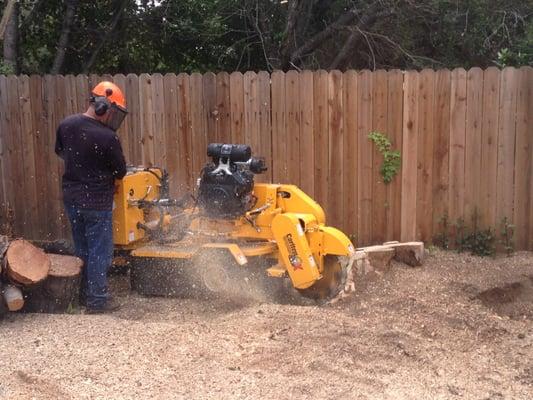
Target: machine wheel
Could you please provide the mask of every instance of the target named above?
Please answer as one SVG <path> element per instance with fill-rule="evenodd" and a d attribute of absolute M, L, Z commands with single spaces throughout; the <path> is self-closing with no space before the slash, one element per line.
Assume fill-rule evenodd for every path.
<path fill-rule="evenodd" d="M 345 262 L 343 258 L 331 255 L 327 255 L 324 260 L 324 268 L 323 277 L 312 286 L 309 288 L 298 291 L 302 296 L 316 301 L 320 303 L 325 303 L 334 299 L 344 291 L 347 282 L 349 270 L 349 263 Z"/>

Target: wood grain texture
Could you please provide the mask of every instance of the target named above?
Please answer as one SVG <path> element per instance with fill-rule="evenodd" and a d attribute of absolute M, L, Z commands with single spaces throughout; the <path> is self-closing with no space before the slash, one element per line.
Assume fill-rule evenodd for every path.
<path fill-rule="evenodd" d="M 280 183 L 285 182 L 287 170 L 287 157 L 286 134 L 286 125 L 285 80 L 285 73 L 281 71 L 275 71 L 272 75 L 272 124 L 272 174 L 273 183 Z"/>
<path fill-rule="evenodd" d="M 358 90 L 358 80 L 356 71 L 348 71 L 343 74 L 343 99 L 344 121 L 343 152 L 343 196 L 344 202 L 343 206 L 345 223 L 344 228 L 345 233 L 351 236 L 354 242 L 357 242 L 358 222 L 357 218 L 358 214 L 358 169 L 357 165 L 358 161 Z"/>
<path fill-rule="evenodd" d="M 515 149 L 516 129 L 517 94 L 519 79 L 519 71 L 514 68 L 506 68 L 501 72 L 500 83 L 499 118 L 498 131 L 498 150 L 497 173 L 496 184 L 498 189 L 496 192 L 496 222 L 499 226 L 506 218 L 511 224 L 513 216 L 514 188 Z"/>
<path fill-rule="evenodd" d="M 454 69 L 451 75 L 451 94 L 450 117 L 450 137 L 449 170 L 449 216 L 452 223 L 465 218 L 464 211 L 464 170 L 465 148 L 466 120 L 466 71 L 463 69 Z"/>
<path fill-rule="evenodd" d="M 533 119 L 530 112 L 533 108 L 533 68 L 529 67 L 522 67 L 519 71 L 519 79 L 517 89 L 516 134 L 516 146 L 514 176 L 514 209 L 513 222 L 515 226 L 515 243 L 517 248 L 524 249 L 529 247 L 533 247 L 533 243 L 528 243 L 528 241 L 533 242 L 533 235 L 529 236 L 528 229 L 529 224 L 529 231 L 533 232 L 533 223 L 530 219 L 529 210 L 533 210 L 533 157 Z M 533 218 L 533 211 L 531 211 L 531 218 Z"/>
<path fill-rule="evenodd" d="M 493 229 L 496 224 L 496 186 L 497 166 L 498 148 L 497 150 L 498 138 L 499 106 L 500 88 L 500 71 L 496 68 L 492 67 L 484 70 L 483 105 L 482 136 L 481 169 L 485 175 L 483 180 L 480 183 L 480 202 L 481 206 L 480 215 L 480 223 L 483 228 L 489 228 Z"/>
<path fill-rule="evenodd" d="M 448 198 L 449 188 L 449 154 L 450 132 L 450 112 L 451 90 L 451 73 L 447 70 L 440 70 L 436 72 L 435 82 L 434 97 L 435 110 L 434 115 L 434 140 L 433 163 L 433 177 L 432 181 L 433 189 L 433 231 L 435 234 L 442 231 L 441 223 L 442 219 L 448 216 L 449 210 Z"/>
<path fill-rule="evenodd" d="M 416 240 L 430 241 L 433 236 L 432 205 L 433 203 L 433 164 L 434 130 L 434 91 L 435 71 L 425 69 L 420 73 L 419 80 L 418 107 L 419 122 L 418 139 L 417 204 L 417 218 Z"/>
<path fill-rule="evenodd" d="M 329 110 L 328 105 L 328 72 L 321 70 L 314 73 L 313 86 L 313 127 L 314 149 L 314 185 L 315 199 L 324 209 L 328 209 L 328 193 L 330 176 L 328 171 L 329 159 L 329 133 L 328 114 Z"/>
<path fill-rule="evenodd" d="M 373 144 L 372 191 L 373 195 L 372 208 L 372 217 L 373 225 L 371 243 L 383 243 L 385 239 L 387 220 L 386 222 L 387 210 L 389 206 L 387 200 L 387 187 L 383 180 L 381 173 L 381 167 L 384 160 L 382 155 L 375 144 Z M 372 82 L 373 93 L 372 116 L 372 130 L 383 134 L 389 138 L 387 117 L 388 111 L 388 81 L 387 72 L 383 70 L 379 70 L 372 73 L 373 83 Z"/>
<path fill-rule="evenodd" d="M 358 75 L 358 115 L 357 117 L 358 123 L 358 213 L 359 245 L 366 245 L 371 244 L 373 224 L 372 218 L 373 198 L 373 184 L 372 180 L 373 160 L 373 145 L 368 136 L 372 129 L 372 72 L 365 70 Z"/>
<path fill-rule="evenodd" d="M 418 72 L 412 71 L 405 72 L 404 83 L 404 100 L 403 121 L 402 172 L 402 192 L 401 215 L 401 241 L 407 241 L 414 240 L 416 236 L 417 178 L 418 131 L 418 103 L 417 98 L 418 94 L 419 76 Z"/>
<path fill-rule="evenodd" d="M 465 187 L 464 212 L 466 221 L 470 223 L 477 221 L 480 208 L 480 197 L 479 184 L 483 178 L 481 167 L 482 137 L 483 99 L 483 71 L 479 68 L 471 68 L 467 74 L 467 99 L 465 147 L 465 174 L 464 183 Z"/>
<path fill-rule="evenodd" d="M 343 76 L 341 72 L 336 70 L 329 73 L 329 86 L 328 101 L 329 109 L 328 113 L 329 125 L 329 160 L 328 169 L 330 177 L 330 181 L 328 193 L 328 208 L 326 211 L 331 225 L 345 230 L 344 209 L 343 153 L 344 135 L 344 125 L 343 94 L 344 90 L 343 83 Z"/>
<path fill-rule="evenodd" d="M 394 150 L 402 150 L 403 136 L 403 73 L 399 70 L 393 70 L 388 72 L 388 101 L 387 124 L 387 130 Z M 402 184 L 401 173 L 399 173 L 388 186 L 387 191 L 387 202 L 388 204 L 386 222 L 387 221 L 385 234 L 386 240 L 399 240 L 401 233 L 401 196 Z"/>

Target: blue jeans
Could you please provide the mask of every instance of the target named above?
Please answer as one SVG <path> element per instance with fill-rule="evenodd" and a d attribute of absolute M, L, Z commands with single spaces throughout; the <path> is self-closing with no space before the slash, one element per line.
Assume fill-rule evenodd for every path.
<path fill-rule="evenodd" d="M 86 299 L 86 306 L 95 309 L 103 307 L 108 299 L 109 295 L 107 280 L 107 272 L 112 263 L 113 247 L 112 224 L 112 211 L 103 211 L 83 209 L 73 205 L 65 204 L 65 206 L 71 225 L 76 254 L 80 258 L 84 261 L 84 265 L 80 291 L 80 297 Z"/>

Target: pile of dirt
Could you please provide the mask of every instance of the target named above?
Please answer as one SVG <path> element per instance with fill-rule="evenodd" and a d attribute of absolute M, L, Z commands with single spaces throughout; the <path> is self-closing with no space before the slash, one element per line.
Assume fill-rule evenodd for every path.
<path fill-rule="evenodd" d="M 359 283 L 356 295 L 326 307 L 281 305 L 254 301 L 204 301 L 188 299 L 145 298 L 129 291 L 127 276 L 113 276 L 113 287 L 124 306 L 118 313 L 107 315 L 51 315 L 39 314 L 11 315 L 0 324 L 0 399 L 327 399 L 455 399 L 531 399 L 533 392 L 533 318 L 531 298 L 533 271 L 533 253 L 520 253 L 511 257 L 483 258 L 446 252 L 434 252 L 420 268 L 412 268 L 396 263 L 387 275 Z"/>

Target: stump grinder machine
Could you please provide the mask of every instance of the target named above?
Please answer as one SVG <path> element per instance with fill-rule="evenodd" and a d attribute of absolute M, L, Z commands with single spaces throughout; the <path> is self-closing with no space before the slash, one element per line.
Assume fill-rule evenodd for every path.
<path fill-rule="evenodd" d="M 202 295 L 260 296 L 268 301 L 296 302 L 300 299 L 311 299 L 318 302 L 327 302 L 341 295 L 349 278 L 354 248 L 348 237 L 339 230 L 327 226 L 324 211 L 315 201 L 294 185 L 255 183 L 253 177 L 266 171 L 264 159 L 252 157 L 250 146 L 231 144 L 208 144 L 207 153 L 211 160 L 202 170 L 194 195 L 172 200 L 169 195 L 169 178 L 166 172 L 159 168 L 132 167 L 118 186 L 114 199 L 113 222 L 116 262 L 129 263 L 132 288 L 145 295 L 188 297 Z"/>

